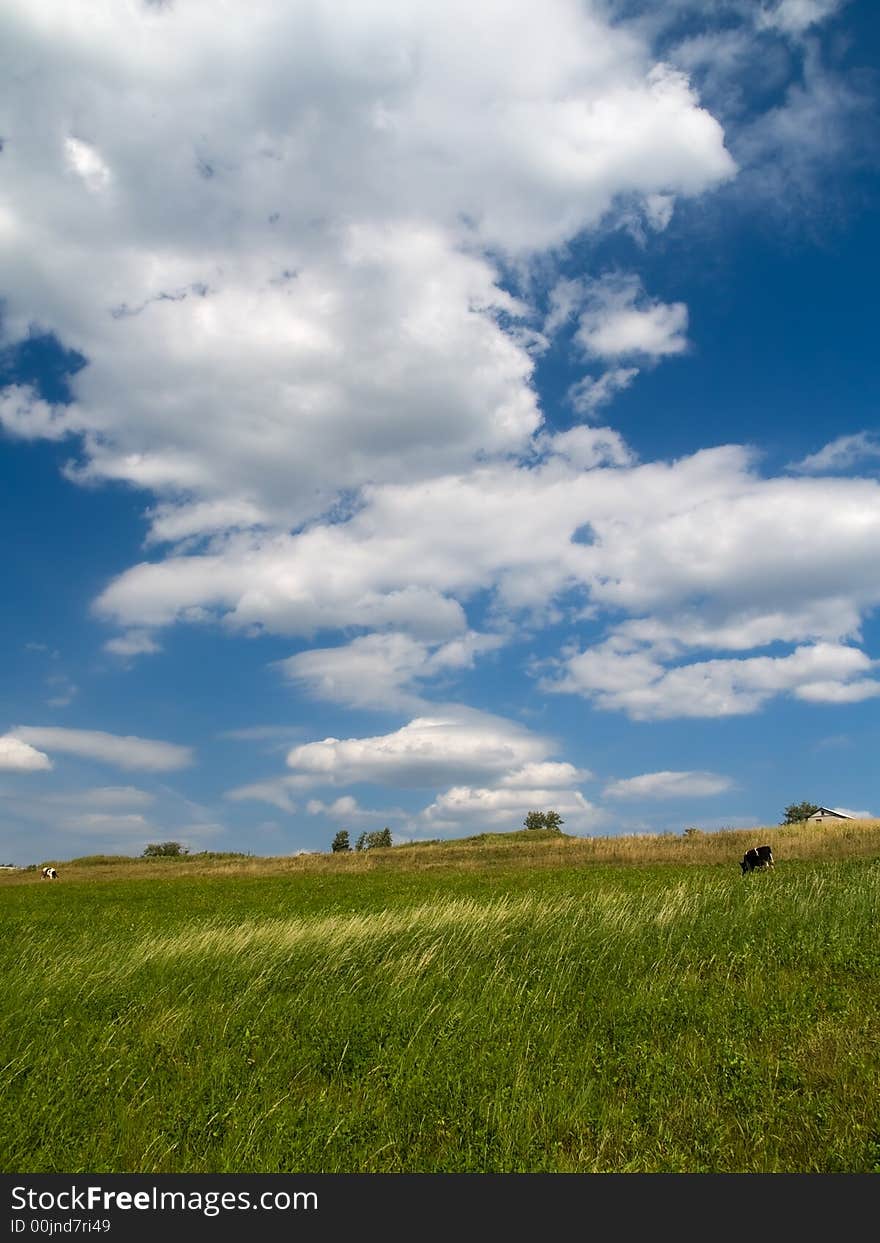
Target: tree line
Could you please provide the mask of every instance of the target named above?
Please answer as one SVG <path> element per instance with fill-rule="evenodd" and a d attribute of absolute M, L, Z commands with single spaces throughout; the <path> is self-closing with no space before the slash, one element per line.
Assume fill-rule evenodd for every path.
<path fill-rule="evenodd" d="M 386 827 L 381 830 L 369 832 L 362 832 L 356 840 L 353 850 L 359 852 L 378 847 L 392 847 L 392 838 L 390 828 Z M 332 853 L 342 853 L 352 851 L 348 830 L 341 830 L 336 833 L 331 845 Z"/>
<path fill-rule="evenodd" d="M 391 829 L 386 827 L 381 830 L 361 833 L 352 847 L 348 830 L 343 829 L 338 831 L 332 841 L 331 846 L 332 853 L 359 852 L 378 847 L 392 847 Z M 561 833 L 561 827 L 564 822 L 560 814 L 553 809 L 546 811 L 530 810 L 525 817 L 523 826 L 526 831 L 548 831 L 554 833 Z"/>

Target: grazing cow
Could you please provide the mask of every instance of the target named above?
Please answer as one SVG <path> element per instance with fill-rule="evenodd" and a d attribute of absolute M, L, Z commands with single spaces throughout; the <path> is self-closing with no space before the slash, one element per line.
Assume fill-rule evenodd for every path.
<path fill-rule="evenodd" d="M 57 879 L 58 875 L 57 870 L 52 866 L 43 867 L 41 875 L 43 879 L 48 879 L 52 880 Z"/>
<path fill-rule="evenodd" d="M 742 875 L 755 870 L 761 870 L 775 866 L 771 847 L 766 845 L 750 848 L 745 854 L 741 862 Z"/>

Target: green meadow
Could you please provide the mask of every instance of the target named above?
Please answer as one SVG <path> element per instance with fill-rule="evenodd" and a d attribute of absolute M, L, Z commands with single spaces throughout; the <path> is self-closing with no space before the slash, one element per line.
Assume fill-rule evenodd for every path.
<path fill-rule="evenodd" d="M 207 856 L 178 861 L 90 860 L 60 865 L 57 883 L 24 872 L 0 880 L 2 931 L 1 1168 L 8 1172 L 866 1172 L 880 1169 L 880 828 L 866 825 L 859 834 L 831 828 L 695 835 L 692 840 L 629 839 L 603 848 L 577 839 L 539 841 L 510 835 L 447 846 L 401 847 L 357 857 L 311 856 L 282 861 Z M 760 839 L 774 842 L 776 869 L 742 877 L 734 860 Z"/>

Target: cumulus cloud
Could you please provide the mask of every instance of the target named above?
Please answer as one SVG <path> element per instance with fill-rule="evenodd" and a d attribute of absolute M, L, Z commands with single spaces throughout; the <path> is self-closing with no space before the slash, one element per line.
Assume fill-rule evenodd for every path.
<path fill-rule="evenodd" d="M 644 294 L 639 278 L 632 275 L 610 274 L 598 280 L 584 285 L 583 292 L 584 309 L 580 314 L 575 339 L 587 356 L 603 359 L 640 358 L 656 360 L 666 356 L 684 353 L 687 347 L 688 311 L 683 303 L 663 303 Z M 616 387 L 624 387 L 630 377 L 618 370 L 616 374 Z"/>
<path fill-rule="evenodd" d="M 855 703 L 880 695 L 880 681 L 869 679 L 860 679 L 852 682 L 845 683 L 828 680 L 820 680 L 807 683 L 796 688 L 795 695 L 799 698 L 809 702 L 834 704 L 839 703 Z"/>
<path fill-rule="evenodd" d="M 638 276 L 632 273 L 610 272 L 595 280 L 562 278 L 551 290 L 548 297 L 548 309 L 544 322 L 544 335 L 551 336 L 572 320 L 576 320 L 575 345 L 584 359 L 612 364 L 598 376 L 587 375 L 570 387 L 566 397 L 575 412 L 588 419 L 630 385 L 639 373 L 639 367 L 621 365 L 622 360 L 637 361 L 643 366 L 655 363 L 664 357 L 684 353 L 688 344 L 686 336 L 688 313 L 684 303 L 668 304 L 647 295 Z"/>
<path fill-rule="evenodd" d="M 710 772 L 686 771 L 659 771 L 614 781 L 605 786 L 603 793 L 606 798 L 650 800 L 686 797 L 706 797 L 725 792 L 732 787 L 731 778 Z"/>
<path fill-rule="evenodd" d="M 542 787 L 548 789 L 563 787 L 591 779 L 592 775 L 588 770 L 578 768 L 567 762 L 544 761 L 526 763 L 500 779 L 499 786 L 506 789 L 520 789 Z"/>
<path fill-rule="evenodd" d="M 12 738 L 32 746 L 44 747 L 50 752 L 58 752 L 101 761 L 123 769 L 160 772 L 179 769 L 193 764 L 193 752 L 189 747 L 158 740 L 145 739 L 134 736 L 120 736 L 100 731 L 73 729 L 48 726 L 20 726 L 9 732 Z"/>
<path fill-rule="evenodd" d="M 528 810 L 553 808 L 562 816 L 566 832 L 582 832 L 607 822 L 607 815 L 586 799 L 579 791 L 558 789 L 454 786 L 441 794 L 420 814 L 417 824 L 423 832 L 453 833 L 467 828 L 504 830 L 521 827 Z"/>
<path fill-rule="evenodd" d="M 389 485 L 367 489 L 356 513 L 334 525 L 264 540 L 237 536 L 216 551 L 140 565 L 114 580 L 97 603 L 101 614 L 128 626 L 214 616 L 239 629 L 257 625 L 282 633 L 309 634 L 322 625 L 385 628 L 410 639 L 385 637 L 294 662 L 288 669 L 318 687 L 347 661 L 381 670 L 388 686 L 399 689 L 418 670 L 424 653 L 469 634 L 463 602 L 489 588 L 499 615 L 545 610 L 562 598 L 616 615 L 616 647 L 615 670 L 635 669 L 634 659 L 657 663 L 695 646 L 740 651 L 777 642 L 859 641 L 861 621 L 880 601 L 874 566 L 880 531 L 880 485 L 868 479 L 761 478 L 748 451 L 736 446 L 705 450 L 671 463 L 633 463 L 622 441 L 592 428 L 578 428 L 544 441 L 545 457 L 538 465 L 499 464 L 419 485 Z"/>
<path fill-rule="evenodd" d="M 330 784 L 352 784 L 358 782 L 379 782 L 410 788 L 441 785 L 450 780 L 503 775 L 530 762 L 543 760 L 549 747 L 546 740 L 503 718 L 455 705 L 428 717 L 416 717 L 398 730 L 381 736 L 342 739 L 330 738 L 297 746 L 288 753 L 287 764 L 303 782 Z"/>
<path fill-rule="evenodd" d="M 313 697 L 354 707 L 371 707 L 397 709 L 418 708 L 425 701 L 411 688 L 446 672 L 471 668 L 477 655 L 497 648 L 504 641 L 501 636 L 468 633 L 440 644 L 417 640 L 403 633 L 392 632 L 362 636 L 343 646 L 310 649 L 277 663 L 287 678 L 305 688 Z"/>
<path fill-rule="evenodd" d="M 738 659 L 715 659 L 667 668 L 646 652 L 620 652 L 608 643 L 567 657 L 560 678 L 543 682 L 546 690 L 577 693 L 596 700 L 601 707 L 625 711 L 636 720 L 743 715 L 758 710 L 770 697 L 784 692 L 812 702 L 851 702 L 880 692 L 880 684 L 864 677 L 876 664 L 865 653 L 848 645 L 823 643 L 800 646 L 787 656 Z"/>
<path fill-rule="evenodd" d="M 4 427 L 21 436 L 74 439 L 71 479 L 117 479 L 154 492 L 153 543 L 266 524 L 286 527 L 314 518 L 369 481 L 419 480 L 466 467 L 478 456 L 522 452 L 540 423 L 527 327 L 531 309 L 502 286 L 496 255 L 524 263 L 612 217 L 623 198 L 643 203 L 647 218 L 666 220 L 676 197 L 702 194 L 736 171 L 717 122 L 701 105 L 684 74 L 657 60 L 636 28 L 609 22 L 603 6 L 552 0 L 539 13 L 523 1 L 475 6 L 456 0 L 401 8 L 394 0 L 351 9 L 342 24 L 335 6 L 318 0 L 286 6 L 264 0 L 218 23 L 209 5 L 119 6 L 96 29 L 84 2 L 51 0 L 38 17 L 26 0 L 13 0 L 6 49 L 10 93 L 4 157 L 10 194 L 0 240 L 4 253 L 4 331 L 11 344 L 38 325 L 88 360 L 71 382 L 74 402 L 54 408 L 25 386 L 5 395 L 0 411 Z M 636 335 L 640 349 L 676 335 L 655 306 Z M 13 71 L 24 57 L 33 71 L 24 77 Z"/>
<path fill-rule="evenodd" d="M 294 792 L 313 786 L 333 786 L 369 783 L 405 788 L 447 787 L 427 808 L 413 816 L 399 809 L 379 810 L 361 807 L 349 793 L 332 799 L 312 796 L 305 805 L 309 814 L 368 820 L 398 820 L 421 832 L 449 832 L 479 821 L 498 823 L 522 816 L 534 806 L 552 806 L 578 827 L 599 822 L 599 813 L 574 787 L 592 774 L 571 764 L 550 759 L 551 741 L 503 718 L 456 705 L 447 705 L 430 717 L 416 717 L 396 731 L 383 735 L 341 739 L 329 738 L 292 748 L 288 756 L 289 774 L 228 791 L 228 799 L 265 801 L 287 812 L 295 811 Z"/>
<path fill-rule="evenodd" d="M 579 234 L 640 219 L 662 230 L 680 199 L 716 189 L 737 171 L 721 130 L 681 68 L 653 54 L 650 21 L 611 20 L 601 3 L 430 3 L 408 7 L 386 0 L 345 13 L 321 0 L 282 5 L 263 0 L 218 22 L 210 5 L 115 6 L 96 29 L 84 0 L 11 1 L 5 76 L 12 85 L 4 128 L 8 196 L 0 223 L 4 276 L 3 344 L 13 346 L 34 331 L 52 332 L 86 362 L 70 380 L 71 404 L 53 404 L 24 384 L 0 395 L 0 423 L 12 436 L 68 441 L 73 481 L 121 480 L 151 493 L 149 557 L 111 582 L 96 603 L 97 615 L 122 627 L 107 649 L 125 657 L 149 650 L 157 626 L 220 620 L 232 629 L 304 637 L 345 629 L 348 643 L 290 657 L 284 672 L 312 694 L 359 706 L 387 705 L 420 715 L 424 689 L 490 649 L 468 620 L 470 603 L 487 595 L 498 631 L 520 618 L 611 616 L 615 670 L 656 689 L 685 646 L 748 650 L 748 644 L 859 641 L 859 623 L 880 597 L 872 571 L 880 521 L 878 490 L 867 481 L 760 478 L 745 451 L 732 445 L 668 463 L 639 464 L 617 432 L 589 427 L 548 435 L 533 386 L 537 355 L 568 327 L 591 372 L 569 394 L 577 414 L 589 418 L 645 366 L 687 350 L 688 308 L 657 296 L 632 272 L 557 283 L 558 258 Z M 803 80 L 763 122 L 739 125 L 737 141 L 749 160 L 804 146 L 834 93 L 821 65 L 806 62 Z M 804 31 L 829 4 L 785 0 L 766 12 L 777 30 Z M 867 695 L 871 680 L 818 673 L 796 693 L 829 700 L 829 684 Z M 740 668 L 728 699 L 743 711 L 764 701 Z M 357 770 L 355 750 L 338 741 L 306 756 Z M 598 704 L 617 707 L 613 692 L 583 686 Z M 486 772 L 448 780 L 489 789 Z M 664 632 L 652 641 L 624 631 L 628 624 Z M 748 5 L 725 6 L 753 31 Z M 529 274 L 537 262 L 549 276 L 539 290 Z M 688 64 L 701 77 L 697 45 Z"/>
<path fill-rule="evenodd" d="M 50 770 L 53 766 L 51 761 L 45 753 L 16 736 L 10 735 L 0 736 L 0 771 L 7 772 L 30 772 Z"/>
<path fill-rule="evenodd" d="M 41 399 L 33 387 L 29 385 L 9 385 L 0 394 L 0 426 L 9 436 L 26 440 L 42 439 L 59 440 L 71 434 L 69 424 L 70 410 L 63 406 L 54 406 Z"/>

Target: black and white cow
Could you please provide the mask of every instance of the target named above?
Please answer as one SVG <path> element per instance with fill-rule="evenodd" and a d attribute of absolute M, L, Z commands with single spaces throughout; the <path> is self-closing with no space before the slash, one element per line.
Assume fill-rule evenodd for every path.
<path fill-rule="evenodd" d="M 43 879 L 48 879 L 52 880 L 57 879 L 58 875 L 57 870 L 52 866 L 44 866 L 41 875 Z"/>
<path fill-rule="evenodd" d="M 745 854 L 741 862 L 741 869 L 743 875 L 754 870 L 761 870 L 775 866 L 771 847 L 766 845 L 750 848 Z"/>

